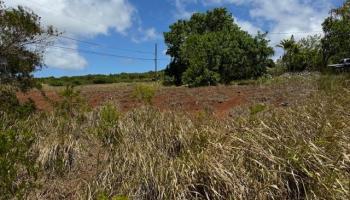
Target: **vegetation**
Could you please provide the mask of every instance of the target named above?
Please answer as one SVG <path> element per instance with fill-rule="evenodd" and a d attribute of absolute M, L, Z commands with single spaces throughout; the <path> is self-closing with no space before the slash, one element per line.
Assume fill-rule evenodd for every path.
<path fill-rule="evenodd" d="M 342 6 L 336 9 L 331 10 L 331 16 L 326 19 L 323 24 L 323 28 L 325 35 L 322 41 L 322 52 L 323 60 L 325 65 L 330 62 L 337 63 L 341 59 L 346 58 L 350 56 L 350 36 L 349 38 L 350 32 L 350 0 L 346 0 Z"/>
<path fill-rule="evenodd" d="M 17 120 L 14 127 L 13 124 L 13 119 L 0 112 L 0 191 L 1 195 L 0 199 L 8 199 L 15 198 L 22 199 L 30 191 L 32 191 L 35 187 L 34 183 L 37 175 L 38 166 L 35 160 L 37 155 L 31 151 L 34 141 L 34 137 L 30 130 L 30 127 L 25 120 Z"/>
<path fill-rule="evenodd" d="M 123 114 L 114 106 L 109 103 L 92 111 L 84 111 L 63 106 L 59 108 L 71 110 L 73 114 L 64 116 L 59 112 L 33 114 L 29 119 L 18 119 L 15 124 L 6 114 L 0 117 L 1 131 L 5 138 L 12 137 L 10 133 L 17 135 L 17 139 L 28 130 L 31 134 L 29 140 L 4 140 L 14 145 L 1 145 L 1 152 L 17 152 L 17 154 L 5 153 L 6 159 L 0 159 L 2 168 L 7 162 L 18 163 L 17 157 L 26 165 L 29 161 L 26 152 L 38 152 L 30 160 L 35 162 L 34 166 L 40 166 L 36 181 L 35 176 L 16 167 L 14 173 L 17 181 L 27 183 L 29 176 L 39 186 L 37 190 L 27 187 L 23 187 L 22 193 L 29 197 L 48 199 L 66 198 L 101 199 L 264 199 L 346 199 L 349 194 L 350 163 L 349 156 L 349 112 L 350 108 L 349 77 L 344 75 L 328 76 L 321 75 L 296 78 L 281 78 L 273 79 L 267 84 L 281 84 L 292 87 L 302 84 L 313 86 L 311 96 L 298 106 L 285 108 L 267 107 L 261 103 L 247 108 L 249 115 L 238 115 L 230 119 L 218 119 L 208 113 L 206 117 L 199 118 L 172 112 L 161 112 L 154 108 L 147 106 Z M 3 179 L 8 175 L 3 167 L 0 180 L 7 180 L 8 187 L 11 179 Z M 11 197 L 13 192 L 9 190 L 3 190 L 4 198 Z M 13 151 L 22 146 L 28 150 Z M 85 184 L 77 185 L 80 180 L 84 180 Z M 25 141 L 32 141 L 29 146 Z"/>
<path fill-rule="evenodd" d="M 103 75 L 92 75 L 80 76 L 66 77 L 54 78 L 56 77 L 38 78 L 37 81 L 43 84 L 47 84 L 53 86 L 63 86 L 72 85 L 76 86 L 78 85 L 99 84 L 108 84 L 112 83 L 131 82 L 149 82 L 154 80 L 155 76 L 154 72 L 148 72 L 144 73 L 123 73 L 119 74 Z M 162 77 L 163 71 L 159 72 L 160 76 Z"/>
<path fill-rule="evenodd" d="M 318 71 L 322 70 L 322 61 L 321 36 L 316 35 L 314 36 L 309 36 L 306 38 L 304 38 L 297 42 L 293 36 L 289 39 L 285 39 L 281 41 L 281 43 L 277 46 L 284 49 L 284 54 L 282 58 L 282 64 L 286 67 L 287 71 L 295 72 L 307 70 L 310 71 Z"/>
<path fill-rule="evenodd" d="M 139 100 L 140 101 L 146 104 L 150 105 L 152 104 L 152 100 L 155 95 L 157 90 L 157 86 L 156 85 L 142 84 L 136 84 L 134 88 L 133 96 Z"/>
<path fill-rule="evenodd" d="M 268 46 L 268 42 L 265 38 L 266 34 L 259 34 L 254 38 L 246 32 L 241 30 L 234 22 L 232 15 L 225 8 L 219 8 L 205 13 L 194 13 L 190 20 L 181 20 L 170 26 L 170 32 L 164 33 L 165 41 L 168 46 L 167 54 L 173 58 L 165 72 L 166 76 L 169 76 L 168 80 L 173 80 L 176 85 L 187 84 L 192 86 L 213 85 L 220 83 L 229 83 L 233 80 L 240 79 L 255 78 L 263 75 L 269 62 L 269 58 L 273 53 L 273 49 Z"/>
<path fill-rule="evenodd" d="M 22 90 L 26 90 L 36 85 L 31 72 L 33 72 L 42 68 L 43 64 L 42 60 L 43 51 L 49 44 L 51 40 L 57 33 L 52 27 L 44 28 L 41 26 L 40 17 L 31 11 L 22 7 L 14 8 L 6 8 L 2 0 L 0 0 L 0 59 L 1 63 L 0 70 L 0 83 L 3 84 L 11 85 Z"/>
<path fill-rule="evenodd" d="M 349 39 L 342 36 L 349 32 L 349 0 L 340 8 L 333 11 L 333 17 L 328 18 L 323 25 L 326 33 L 324 39 L 316 36 L 297 41 L 293 38 L 280 42 L 286 53 L 276 66 L 269 58 L 273 52 L 263 34 L 253 37 L 239 28 L 225 9 L 215 9 L 203 14 L 194 14 L 190 20 L 181 20 L 172 25 L 165 38 L 169 48 L 167 53 L 173 58 L 165 73 L 164 82 L 193 86 L 212 85 L 220 83 L 228 84 L 234 79 L 240 85 L 259 86 L 259 90 L 268 86 L 280 92 L 278 97 L 283 96 L 283 87 L 288 87 L 289 94 L 304 96 L 291 106 L 284 102 L 267 102 L 262 96 L 259 102 L 247 101 L 247 105 L 239 107 L 241 111 L 225 117 L 215 115 L 205 108 L 197 114 L 188 114 L 175 111 L 161 111 L 152 105 L 152 100 L 158 89 L 158 85 L 136 84 L 132 96 L 143 103 L 142 107 L 123 113 L 113 101 L 92 109 L 72 85 L 109 83 L 152 80 L 154 73 L 109 75 L 91 75 L 78 77 L 46 78 L 38 79 L 42 83 L 57 86 L 67 86 L 59 93 L 57 100 L 46 99 L 54 109 L 49 111 L 36 111 L 34 102 L 21 103 L 15 94 L 18 89 L 26 91 L 35 85 L 32 72 L 42 67 L 42 51 L 33 50 L 27 45 L 46 46 L 56 33 L 51 27 L 47 29 L 42 28 L 38 16 L 22 7 L 7 9 L 0 0 L 0 84 L 0 199 L 111 199 L 116 200 L 139 199 L 288 199 L 348 199 L 350 192 L 350 89 L 350 74 L 324 75 L 313 73 L 308 75 L 282 74 L 286 71 L 320 70 L 320 63 L 325 64 L 349 53 L 348 45 Z M 222 96 L 209 101 L 223 105 Z M 238 91 L 242 100 L 245 95 Z M 236 86 L 242 89 L 250 86 Z"/>
<path fill-rule="evenodd" d="M 285 52 L 282 58 L 282 65 L 287 68 L 287 70 L 292 72 L 308 70 L 309 71 L 330 71 L 326 66 L 330 63 L 337 63 L 342 59 L 350 56 L 350 15 L 350 1 L 346 0 L 341 7 L 331 10 L 331 16 L 325 19 L 322 25 L 324 33 L 323 37 L 317 35 L 304 38 L 297 42 L 293 36 L 289 39 L 282 40 L 278 46 L 284 49 Z"/>

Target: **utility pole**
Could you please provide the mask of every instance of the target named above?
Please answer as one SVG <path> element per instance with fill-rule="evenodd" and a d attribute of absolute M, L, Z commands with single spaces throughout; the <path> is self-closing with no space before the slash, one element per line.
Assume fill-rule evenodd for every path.
<path fill-rule="evenodd" d="M 154 58 L 155 64 L 155 79 L 157 82 L 158 78 L 157 71 L 158 65 L 157 61 L 158 62 L 157 50 L 158 52 L 157 42 L 155 45 L 155 60 Z"/>

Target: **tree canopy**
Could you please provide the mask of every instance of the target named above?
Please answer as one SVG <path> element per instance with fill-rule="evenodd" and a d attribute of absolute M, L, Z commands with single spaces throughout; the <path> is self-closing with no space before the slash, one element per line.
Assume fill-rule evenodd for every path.
<path fill-rule="evenodd" d="M 321 46 L 321 36 L 317 35 L 309 36 L 298 41 L 295 40 L 293 35 L 290 39 L 283 39 L 277 47 L 283 48 L 284 54 L 282 57 L 282 62 L 286 69 L 293 72 L 307 70 L 311 71 L 315 70 L 319 70 L 322 65 Z"/>
<path fill-rule="evenodd" d="M 259 34 L 255 37 L 253 37 L 243 30 L 235 23 L 231 13 L 224 8 L 218 8 L 204 13 L 196 13 L 188 20 L 181 20 L 170 26 L 170 31 L 163 34 L 168 48 L 167 54 L 171 56 L 172 60 L 166 70 L 166 75 L 173 78 L 174 83 L 178 85 L 183 84 L 188 84 L 194 86 L 209 85 L 219 83 L 228 83 L 236 79 L 254 78 L 262 75 L 266 70 L 266 66 L 270 62 L 269 58 L 273 53 L 273 49 L 268 46 L 268 42 L 265 38 L 265 34 Z"/>
<path fill-rule="evenodd" d="M 322 40 L 323 59 L 325 66 L 330 62 L 339 62 L 340 59 L 350 57 L 350 0 L 346 0 L 342 6 L 336 9 L 331 10 L 331 15 L 325 19 L 324 23 L 322 24 L 324 33 L 324 37 Z"/>
<path fill-rule="evenodd" d="M 20 6 L 16 8 L 7 8 L 1 0 L 0 1 L 0 83 L 14 86 L 22 90 L 26 90 L 34 86 L 32 72 L 41 69 L 43 65 L 43 52 L 45 47 L 50 44 L 51 40 L 58 33 L 51 26 L 44 28 L 40 22 L 40 17 L 33 12 Z"/>

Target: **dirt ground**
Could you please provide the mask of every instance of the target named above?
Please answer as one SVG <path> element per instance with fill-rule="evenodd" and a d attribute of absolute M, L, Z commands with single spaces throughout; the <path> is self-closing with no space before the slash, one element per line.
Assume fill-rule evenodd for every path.
<path fill-rule="evenodd" d="M 152 101 L 154 106 L 162 110 L 174 110 L 189 113 L 196 113 L 202 111 L 211 112 L 221 117 L 228 116 L 235 108 L 244 106 L 247 107 L 256 104 L 264 104 L 269 106 L 286 107 L 295 104 L 308 97 L 313 89 L 308 85 L 302 84 L 298 87 L 289 87 L 288 84 L 275 84 L 273 85 L 245 85 L 217 86 L 196 88 L 178 87 L 160 87 Z M 128 111 L 143 105 L 133 97 L 134 84 L 109 84 L 107 85 L 94 85 L 82 86 L 78 88 L 82 95 L 92 107 L 97 107 L 107 102 L 112 102 L 118 105 L 123 112 Z M 41 110 L 48 111 L 52 110 L 52 106 L 48 100 L 59 101 L 60 97 L 58 93 L 63 88 L 44 87 L 45 94 L 47 98 L 45 98 L 40 91 L 36 90 L 31 91 L 26 94 L 18 94 L 19 100 L 24 101 L 29 98 L 33 99 L 37 106 Z"/>

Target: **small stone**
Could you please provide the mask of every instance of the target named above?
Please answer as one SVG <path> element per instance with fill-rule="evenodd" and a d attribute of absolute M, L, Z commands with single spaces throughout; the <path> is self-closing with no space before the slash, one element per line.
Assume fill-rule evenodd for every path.
<path fill-rule="evenodd" d="M 286 107 L 290 105 L 288 104 L 290 103 L 284 102 L 280 104 L 281 106 Z"/>

